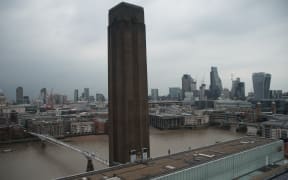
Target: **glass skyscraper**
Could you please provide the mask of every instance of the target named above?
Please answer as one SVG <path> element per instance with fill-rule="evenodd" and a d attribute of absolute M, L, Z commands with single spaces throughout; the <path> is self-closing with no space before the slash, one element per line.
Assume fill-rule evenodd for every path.
<path fill-rule="evenodd" d="M 254 94 L 254 98 L 257 99 L 269 99 L 269 93 L 271 78 L 271 74 L 266 73 L 262 72 L 257 72 L 259 73 L 253 73 L 252 78 L 253 82 Z"/>
<path fill-rule="evenodd" d="M 222 86 L 222 82 L 218 74 L 218 72 L 217 67 L 211 67 L 210 78 L 210 98 L 215 99 L 217 99 L 221 94 L 223 89 Z"/>

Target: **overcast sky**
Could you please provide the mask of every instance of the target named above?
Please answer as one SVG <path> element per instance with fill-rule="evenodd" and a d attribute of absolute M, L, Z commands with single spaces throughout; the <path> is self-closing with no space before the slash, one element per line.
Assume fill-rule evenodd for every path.
<path fill-rule="evenodd" d="M 210 66 L 217 66 L 224 87 L 231 89 L 231 77 L 240 77 L 246 84 L 246 93 L 253 90 L 251 77 L 253 72 L 266 72 L 272 74 L 271 89 L 281 89 L 288 92 L 288 0 L 154 0 L 132 0 L 127 2 L 138 4 L 144 7 L 147 38 L 147 54 L 149 93 L 151 88 L 159 88 L 160 95 L 168 94 L 168 87 L 181 87 L 181 78 L 184 73 L 188 73 L 197 80 L 197 87 L 204 81 L 209 87 L 210 81 L 209 76 Z M 107 36 L 108 10 L 121 1 L 110 0 L 0 0 L 0 87 L 9 98 L 15 99 L 15 90 L 17 86 L 23 86 L 25 95 L 36 97 L 40 95 L 40 88 L 45 87 L 50 91 L 52 87 L 56 93 L 65 93 L 71 97 L 76 87 L 82 92 L 84 87 L 89 87 L 93 96 L 97 91 L 107 95 L 108 84 L 107 65 Z"/>

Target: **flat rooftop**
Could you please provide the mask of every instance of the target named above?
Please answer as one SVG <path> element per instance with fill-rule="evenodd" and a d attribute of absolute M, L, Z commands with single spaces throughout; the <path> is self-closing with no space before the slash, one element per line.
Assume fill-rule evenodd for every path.
<path fill-rule="evenodd" d="M 77 179 L 81 177 L 86 177 L 92 180 L 98 180 L 107 178 L 118 177 L 125 180 L 136 179 L 148 179 L 171 173 L 179 170 L 184 169 L 206 163 L 207 162 L 222 158 L 229 155 L 234 154 L 273 142 L 278 140 L 267 139 L 259 137 L 244 137 L 238 139 L 220 143 L 217 143 L 213 145 L 191 150 L 186 151 L 175 154 L 170 155 L 156 158 L 143 162 L 128 164 L 87 173 L 80 176 L 71 176 L 71 178 L 65 178 L 68 179 Z"/>

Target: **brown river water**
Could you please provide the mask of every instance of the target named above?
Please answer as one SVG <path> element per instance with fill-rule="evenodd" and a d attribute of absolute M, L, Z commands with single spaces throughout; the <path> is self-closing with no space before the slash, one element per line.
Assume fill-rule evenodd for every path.
<path fill-rule="evenodd" d="M 0 145 L 0 151 L 7 149 L 12 149 L 12 152 L 0 153 L 0 180 L 44 180 L 85 172 L 87 160 L 80 154 L 56 145 L 46 143 L 45 149 L 41 146 L 41 142 L 28 142 L 26 143 L 22 143 L 7 145 Z M 225 130 L 214 128 L 198 129 L 160 130 L 152 128 L 150 130 L 150 140 L 151 158 L 167 155 L 170 148 L 171 154 L 187 150 L 196 148 L 213 144 L 216 142 L 231 140 L 246 135 L 244 134 L 237 133 L 233 130 Z M 62 140 L 69 144 L 73 145 L 90 152 L 95 152 L 95 154 L 105 159 L 108 159 L 108 136 L 104 135 L 93 135 L 91 136 L 87 136 L 67 138 Z M 105 168 L 105 166 L 95 161 L 93 163 L 95 169 Z"/>

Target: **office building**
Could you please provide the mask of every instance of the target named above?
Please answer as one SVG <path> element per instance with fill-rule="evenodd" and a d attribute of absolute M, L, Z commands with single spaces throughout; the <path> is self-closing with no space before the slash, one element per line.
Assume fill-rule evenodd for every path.
<path fill-rule="evenodd" d="M 30 100 L 29 96 L 23 96 L 23 104 L 30 104 Z"/>
<path fill-rule="evenodd" d="M 171 100 L 175 100 L 179 101 L 182 100 L 182 92 L 180 88 L 178 87 L 173 87 L 169 88 L 169 99 Z"/>
<path fill-rule="evenodd" d="M 74 92 L 74 102 L 77 102 L 79 99 L 79 93 L 78 89 L 75 89 Z"/>
<path fill-rule="evenodd" d="M 110 165 L 117 163 L 135 162 L 137 160 L 149 158 L 149 132 L 148 109 L 147 69 L 146 56 L 146 43 L 144 17 L 144 10 L 142 7 L 123 2 L 122 2 L 109 10 L 108 43 L 108 74 L 109 116 L 110 125 L 109 134 L 109 157 Z"/>
<path fill-rule="evenodd" d="M 40 96 L 43 104 L 46 104 L 47 102 L 47 92 L 46 88 L 42 88 L 40 91 Z"/>
<path fill-rule="evenodd" d="M 254 94 L 254 98 L 257 100 L 265 99 L 269 99 L 269 94 L 271 78 L 271 74 L 266 73 L 262 72 L 258 72 L 260 73 L 253 73 L 252 78 L 253 82 Z"/>
<path fill-rule="evenodd" d="M 206 84 L 202 84 L 200 87 L 199 94 L 199 100 L 202 101 L 207 100 L 206 89 Z"/>
<path fill-rule="evenodd" d="M 185 97 L 185 92 L 191 92 L 192 79 L 191 75 L 187 74 L 184 74 L 182 77 L 182 95 L 184 99 Z"/>
<path fill-rule="evenodd" d="M 96 96 L 96 101 L 99 102 L 104 102 L 105 100 L 105 96 L 103 94 L 99 93 L 97 93 Z"/>
<path fill-rule="evenodd" d="M 158 89 L 151 89 L 151 98 L 153 101 L 157 101 L 159 98 Z"/>
<path fill-rule="evenodd" d="M 217 99 L 221 94 L 223 89 L 222 86 L 222 82 L 218 74 L 218 72 L 217 67 L 211 67 L 210 78 L 210 90 L 209 95 L 210 93 L 209 97 L 212 99 Z"/>
<path fill-rule="evenodd" d="M 2 89 L 0 89 L 0 117 L 2 113 L 2 106 L 3 108 L 6 104 L 6 98 L 4 93 Z"/>
<path fill-rule="evenodd" d="M 89 88 L 84 88 L 84 94 L 83 92 L 84 98 L 83 96 L 84 100 L 89 101 L 89 95 L 90 97 L 89 92 Z"/>
<path fill-rule="evenodd" d="M 271 99 L 282 99 L 282 94 L 283 94 L 282 90 L 270 90 L 269 93 L 270 93 L 269 96 Z"/>
<path fill-rule="evenodd" d="M 17 87 L 16 90 L 16 104 L 23 104 L 23 87 Z"/>
<path fill-rule="evenodd" d="M 232 81 L 231 96 L 232 99 L 239 100 L 245 100 L 245 83 L 240 81 L 240 78 L 236 78 L 238 79 Z"/>

